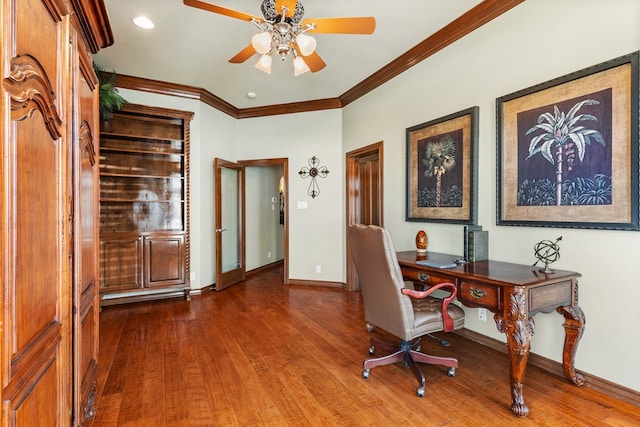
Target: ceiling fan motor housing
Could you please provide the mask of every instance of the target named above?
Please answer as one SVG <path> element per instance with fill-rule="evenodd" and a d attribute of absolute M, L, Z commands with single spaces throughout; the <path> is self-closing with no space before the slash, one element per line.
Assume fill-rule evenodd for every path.
<path fill-rule="evenodd" d="M 261 7 L 261 10 L 265 20 L 272 22 L 281 21 L 281 11 L 277 11 L 275 7 L 275 0 L 263 0 Z M 298 1 L 295 8 L 293 15 L 290 17 L 285 17 L 284 22 L 291 24 L 296 24 L 300 22 L 304 14 L 304 9 L 302 4 Z"/>

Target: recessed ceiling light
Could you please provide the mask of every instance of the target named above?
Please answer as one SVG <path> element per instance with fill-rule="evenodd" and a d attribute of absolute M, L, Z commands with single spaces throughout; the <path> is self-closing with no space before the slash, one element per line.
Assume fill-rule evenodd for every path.
<path fill-rule="evenodd" d="M 148 18 L 144 16 L 139 16 L 133 19 L 134 24 L 141 28 L 146 29 L 150 29 L 154 28 L 155 24 Z"/>
<path fill-rule="evenodd" d="M 247 92 L 246 95 L 246 97 L 250 99 L 254 99 L 256 97 L 256 93 L 254 92 Z"/>

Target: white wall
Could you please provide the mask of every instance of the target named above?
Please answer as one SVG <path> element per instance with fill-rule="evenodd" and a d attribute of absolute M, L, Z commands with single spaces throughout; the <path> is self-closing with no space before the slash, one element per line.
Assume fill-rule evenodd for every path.
<path fill-rule="evenodd" d="M 289 277 L 293 280 L 311 280 L 331 282 L 343 282 L 344 242 L 342 217 L 344 201 L 344 175 L 342 163 L 342 122 L 340 109 L 238 120 L 238 158 L 243 160 L 277 158 L 289 158 L 289 196 Z M 313 155 L 320 159 L 320 166 L 326 166 L 330 172 L 327 177 L 317 179 L 321 194 L 314 199 L 307 195 L 310 178 L 302 179 L 297 172 L 303 167 L 309 167 L 308 161 Z M 298 209 L 298 202 L 305 202 L 308 209 Z M 321 267 L 321 273 L 316 273 L 316 265 Z"/>
<path fill-rule="evenodd" d="M 343 109 L 343 153 L 382 140 L 384 141 L 385 225 L 390 229 L 397 250 L 413 250 L 416 231 L 423 229 L 429 234 L 429 250 L 457 254 L 462 252 L 462 226 L 428 223 L 412 223 L 404 221 L 405 193 L 396 189 L 405 188 L 405 129 L 476 105 L 480 107 L 478 223 L 489 231 L 489 252 L 492 259 L 527 264 L 534 263 L 533 245 L 543 239 L 553 240 L 562 234 L 561 259 L 552 267 L 581 272 L 579 302 L 586 315 L 586 329 L 576 354 L 576 368 L 632 389 L 640 390 L 640 369 L 636 368 L 640 346 L 636 325 L 640 325 L 640 291 L 639 232 L 496 226 L 496 129 L 495 98 L 640 49 L 640 2 L 636 0 L 529 0 Z M 564 333 L 562 316 L 553 313 L 535 315 L 536 333 L 532 340 L 532 351 L 561 363 Z M 475 309 L 467 309 L 466 328 L 504 340 L 492 321 L 478 322 Z"/>

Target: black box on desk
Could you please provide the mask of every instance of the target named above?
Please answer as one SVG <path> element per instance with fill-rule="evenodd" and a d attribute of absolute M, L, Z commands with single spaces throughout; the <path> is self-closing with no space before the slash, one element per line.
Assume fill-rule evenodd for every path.
<path fill-rule="evenodd" d="M 467 262 L 471 261 L 469 252 L 470 244 L 469 239 L 471 238 L 470 233 L 473 231 L 481 231 L 483 226 L 475 225 L 465 225 L 463 231 L 463 253 L 464 261 Z"/>
<path fill-rule="evenodd" d="M 485 260 L 489 260 L 488 251 L 488 231 L 475 230 L 473 231 L 469 231 L 468 240 L 468 261 L 471 262 Z"/>

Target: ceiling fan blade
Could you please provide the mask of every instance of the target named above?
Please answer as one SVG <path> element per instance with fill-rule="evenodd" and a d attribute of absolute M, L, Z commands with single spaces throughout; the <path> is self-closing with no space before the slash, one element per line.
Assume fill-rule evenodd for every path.
<path fill-rule="evenodd" d="M 294 14 L 297 3 L 297 0 L 275 0 L 275 5 L 276 13 L 280 14 L 283 6 L 287 8 L 288 10 L 286 14 L 287 17 L 291 17 Z"/>
<path fill-rule="evenodd" d="M 188 6 L 207 11 L 215 13 L 246 21 L 250 21 L 253 19 L 257 20 L 261 22 L 265 20 L 263 18 L 238 11 L 226 8 L 208 3 L 203 1 L 195 0 L 183 0 L 183 3 Z"/>
<path fill-rule="evenodd" d="M 321 70 L 326 67 L 326 64 L 318 54 L 315 50 L 313 53 L 308 56 L 301 56 L 309 68 L 314 73 Z"/>
<path fill-rule="evenodd" d="M 237 54 L 228 61 L 228 62 L 233 63 L 243 63 L 256 53 L 257 53 L 255 49 L 252 44 L 250 44 L 247 46 Z"/>
<path fill-rule="evenodd" d="M 310 33 L 323 33 L 346 34 L 371 34 L 375 31 L 376 22 L 374 17 L 346 17 L 342 18 L 312 18 L 304 19 L 301 24 L 304 29 L 306 25 L 315 24 L 315 28 L 307 32 Z"/>

